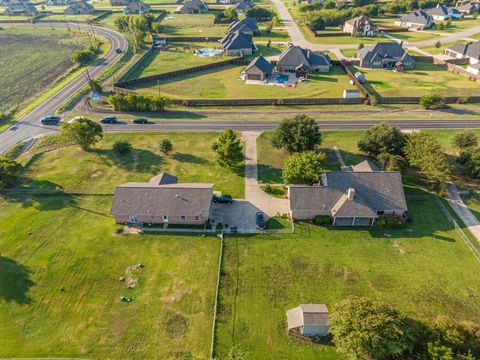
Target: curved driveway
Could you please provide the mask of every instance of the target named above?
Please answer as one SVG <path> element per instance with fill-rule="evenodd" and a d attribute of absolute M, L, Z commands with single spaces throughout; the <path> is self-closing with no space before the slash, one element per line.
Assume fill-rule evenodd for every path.
<path fill-rule="evenodd" d="M 278 10 L 280 18 L 283 22 L 294 44 L 304 47 L 319 51 L 323 50 L 344 49 L 357 49 L 359 44 L 346 44 L 338 45 L 316 44 L 311 42 L 306 39 L 285 5 L 282 0 L 271 0 Z M 415 42 L 404 42 L 406 47 L 414 47 L 433 46 L 440 38 L 443 43 L 455 42 L 469 37 L 480 32 L 480 26 L 476 26 L 465 30 L 445 36 L 440 35 L 433 39 Z"/>
<path fill-rule="evenodd" d="M 39 119 L 44 116 L 51 115 L 70 98 L 87 85 L 86 75 L 86 71 L 83 72 L 30 112 L 21 118 L 8 129 L 0 134 L 0 154 L 12 146 L 22 141 L 38 136 L 58 131 L 57 127 L 47 127 L 40 124 Z M 92 78 L 96 77 L 106 69 L 117 62 L 128 48 L 128 43 L 124 36 L 113 30 L 96 26 L 91 26 L 93 31 L 109 40 L 111 44 L 111 49 L 105 56 L 97 61 L 88 68 L 89 73 Z M 67 28 L 67 23 L 37 23 L 36 27 L 44 27 Z M 80 29 L 87 32 L 90 26 L 83 24 L 70 24 L 71 29 Z M 13 24 L 17 27 L 32 27 L 32 24 Z M 122 49 L 122 54 L 115 53 L 118 48 Z"/>

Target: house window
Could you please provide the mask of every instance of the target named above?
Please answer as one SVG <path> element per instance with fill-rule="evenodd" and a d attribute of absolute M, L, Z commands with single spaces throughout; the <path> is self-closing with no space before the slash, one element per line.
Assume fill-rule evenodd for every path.
<path fill-rule="evenodd" d="M 181 216 L 180 219 L 181 217 L 181 221 L 186 221 L 186 216 Z"/>
<path fill-rule="evenodd" d="M 383 215 L 384 213 L 384 211 L 377 211 L 377 215 Z"/>
<path fill-rule="evenodd" d="M 195 221 L 199 221 L 200 219 L 200 217 L 198 216 L 196 216 L 194 217 Z"/>

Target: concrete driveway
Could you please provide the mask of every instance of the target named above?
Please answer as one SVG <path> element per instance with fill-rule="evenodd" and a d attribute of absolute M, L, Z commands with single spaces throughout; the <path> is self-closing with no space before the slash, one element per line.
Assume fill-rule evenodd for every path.
<path fill-rule="evenodd" d="M 225 232 L 229 232 L 230 227 L 236 226 L 239 233 L 257 233 L 255 216 L 256 212 L 261 211 L 261 210 L 248 201 L 243 199 L 241 200 L 234 200 L 232 204 L 222 204 L 214 203 L 211 212 L 211 219 L 217 223 L 223 223 L 226 228 Z"/>

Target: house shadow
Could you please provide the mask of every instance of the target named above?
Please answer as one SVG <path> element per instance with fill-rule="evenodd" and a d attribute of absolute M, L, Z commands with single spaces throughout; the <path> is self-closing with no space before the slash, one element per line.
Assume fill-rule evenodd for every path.
<path fill-rule="evenodd" d="M 122 156 L 117 154 L 111 149 L 101 149 L 95 148 L 95 149 L 88 150 L 96 154 L 100 161 L 101 161 L 107 166 L 114 166 L 129 171 L 133 171 L 156 174 L 160 172 L 161 166 L 165 164 L 165 159 L 162 157 L 149 150 L 141 149 L 134 149 L 128 154 Z"/>
<path fill-rule="evenodd" d="M 25 305 L 31 304 L 32 300 L 28 294 L 30 289 L 35 283 L 30 278 L 31 272 L 28 268 L 9 258 L 8 257 L 0 256 L 0 300 L 7 302 L 14 302 L 18 304 Z"/>
<path fill-rule="evenodd" d="M 210 161 L 195 155 L 191 154 L 177 152 L 172 156 L 174 160 L 181 162 L 183 162 L 195 164 L 210 164 Z"/>

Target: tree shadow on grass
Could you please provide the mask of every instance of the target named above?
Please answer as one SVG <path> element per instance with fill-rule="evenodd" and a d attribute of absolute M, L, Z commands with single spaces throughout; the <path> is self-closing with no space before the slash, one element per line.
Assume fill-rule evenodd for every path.
<path fill-rule="evenodd" d="M 112 149 L 92 149 L 91 152 L 95 153 L 102 162 L 108 167 L 115 166 L 125 170 L 133 172 L 133 171 L 154 174 L 158 174 L 161 170 L 161 166 L 165 164 L 165 159 L 149 150 L 139 149 L 134 149 L 128 154 L 123 156 L 116 154 Z"/>
<path fill-rule="evenodd" d="M 191 154 L 177 152 L 172 156 L 174 160 L 181 162 L 191 163 L 196 164 L 210 164 L 210 160 L 209 162 L 208 160 L 195 155 Z"/>
<path fill-rule="evenodd" d="M 35 283 L 30 278 L 31 271 L 26 267 L 9 258 L 0 255 L 0 300 L 8 302 L 14 302 L 18 304 L 27 305 L 32 303 L 32 299 L 28 295 L 28 291 Z"/>

